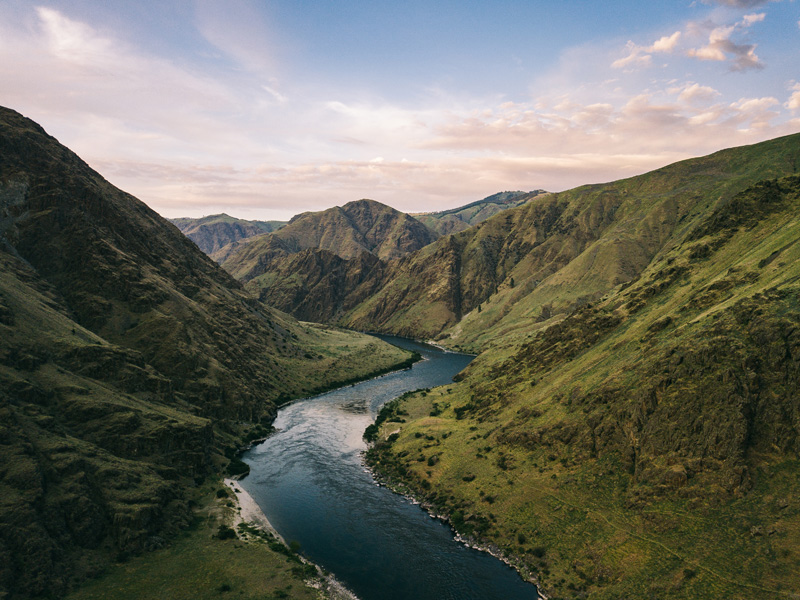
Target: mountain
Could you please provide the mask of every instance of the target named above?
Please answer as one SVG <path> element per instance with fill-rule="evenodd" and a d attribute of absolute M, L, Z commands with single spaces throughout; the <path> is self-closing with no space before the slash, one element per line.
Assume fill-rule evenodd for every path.
<path fill-rule="evenodd" d="M 289 224 L 273 234 L 248 245 L 246 251 L 237 253 L 226 261 L 225 266 L 228 271 L 236 274 L 237 278 L 246 280 L 262 248 L 273 249 L 276 239 L 288 254 L 311 248 L 319 248 L 330 251 L 345 259 L 353 258 L 364 252 L 368 252 L 383 260 L 392 260 L 421 248 L 433 242 L 437 236 L 412 217 L 373 200 L 363 199 L 322 211 L 301 213 L 290 220 Z"/>
<path fill-rule="evenodd" d="M 99 574 L 109 562 L 161 545 L 192 519 L 190 504 L 196 485 L 227 467 L 235 449 L 251 436 L 266 433 L 278 403 L 398 365 L 407 355 L 372 338 L 303 324 L 257 301 L 174 227 L 135 198 L 115 188 L 37 125 L 10 109 L 0 108 L 0 596 L 8 599 L 59 596 L 81 579 Z"/>
<path fill-rule="evenodd" d="M 671 165 L 639 177 L 555 194 L 490 219 L 476 228 L 445 238 L 400 262 L 387 287 L 364 303 L 373 318 L 407 278 L 406 315 L 379 321 L 388 330 L 445 332 L 444 344 L 470 344 L 484 349 L 456 384 L 418 394 L 402 402 L 404 424 L 384 428 L 368 458 L 375 469 L 404 484 L 462 532 L 511 556 L 521 568 L 535 575 L 550 598 L 792 598 L 800 594 L 800 507 L 797 474 L 800 469 L 800 256 L 800 134 Z M 450 291 L 430 300 L 416 295 L 414 284 L 427 278 Z"/>
<path fill-rule="evenodd" d="M 413 337 L 440 338 L 444 343 L 475 351 L 497 341 L 498 336 L 523 339 L 533 331 L 549 326 L 584 304 L 593 302 L 619 285 L 636 279 L 659 253 L 679 242 L 684 234 L 718 205 L 760 180 L 793 173 L 797 142 L 795 135 L 748 147 L 728 150 L 664 167 L 648 174 L 606 184 L 584 186 L 561 193 L 540 196 L 519 207 L 501 213 L 465 231 L 448 236 L 390 265 L 384 274 L 380 293 L 367 297 L 340 322 L 360 330 L 390 331 Z"/>
<path fill-rule="evenodd" d="M 438 236 L 412 217 L 372 200 L 359 200 L 321 212 L 303 213 L 293 218 L 288 225 L 274 233 L 253 239 L 228 256 L 221 265 L 263 301 L 302 319 L 317 321 L 330 321 L 374 291 L 385 262 L 392 262 L 433 242 Z M 353 287 L 367 281 L 371 283 L 355 294 Z"/>
<path fill-rule="evenodd" d="M 411 215 L 428 227 L 441 235 L 445 235 L 462 231 L 485 220 L 503 210 L 519 206 L 536 197 L 548 193 L 543 190 L 536 190 L 531 192 L 515 191 L 509 191 L 497 193 L 480 200 L 461 207 L 444 211 L 427 213 L 419 213 Z"/>
<path fill-rule="evenodd" d="M 240 242 L 261 234 L 275 232 L 287 223 L 280 221 L 250 221 L 234 218 L 224 213 L 200 218 L 178 218 L 170 220 L 206 254 L 219 263 L 223 262 L 228 255 Z"/>

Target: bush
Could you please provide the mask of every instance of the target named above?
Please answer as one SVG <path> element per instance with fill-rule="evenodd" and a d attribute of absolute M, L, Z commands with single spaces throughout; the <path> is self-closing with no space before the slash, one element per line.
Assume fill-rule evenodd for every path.
<path fill-rule="evenodd" d="M 224 498 L 228 496 L 228 492 L 225 488 L 221 488 L 217 490 L 216 495 L 217 498 Z"/>
<path fill-rule="evenodd" d="M 217 538 L 221 540 L 230 539 L 235 539 L 237 536 L 236 532 L 231 528 L 226 525 L 221 525 L 216 535 Z"/>
<path fill-rule="evenodd" d="M 546 548 L 542 546 L 536 546 L 531 550 L 531 554 L 532 554 L 538 558 L 541 558 L 545 556 L 546 552 Z"/>
<path fill-rule="evenodd" d="M 249 474 L 250 470 L 250 467 L 240 459 L 238 457 L 234 456 L 230 461 L 228 465 L 227 470 L 229 476 L 243 476 Z"/>

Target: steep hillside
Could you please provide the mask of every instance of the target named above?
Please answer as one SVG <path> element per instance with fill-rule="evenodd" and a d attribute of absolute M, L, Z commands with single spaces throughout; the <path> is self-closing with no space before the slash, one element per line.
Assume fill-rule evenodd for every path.
<path fill-rule="evenodd" d="M 320 321 L 332 320 L 357 302 L 376 290 L 385 261 L 391 262 L 433 242 L 437 235 L 408 215 L 371 200 L 361 200 L 315 213 L 304 213 L 293 218 L 288 225 L 275 233 L 248 240 L 225 259 L 222 266 L 262 300 L 299 318 Z M 356 294 L 353 288 L 368 280 L 369 284 Z"/>
<path fill-rule="evenodd" d="M 411 214 L 430 229 L 442 235 L 460 232 L 472 226 L 482 222 L 501 211 L 519 206 L 536 197 L 548 193 L 543 190 L 537 190 L 530 192 L 516 191 L 512 192 L 508 191 L 497 193 L 483 199 L 458 208 L 438 212 Z"/>
<path fill-rule="evenodd" d="M 232 448 L 251 430 L 264 433 L 278 402 L 398 364 L 406 355 L 371 338 L 302 325 L 252 298 L 178 230 L 133 197 L 118 190 L 30 120 L 9 109 L 0 109 L 0 596 L 10 599 L 59 596 L 78 580 L 100 572 L 109 561 L 161 545 L 190 518 L 189 491 L 205 477 L 227 466 Z"/>
<path fill-rule="evenodd" d="M 220 264 L 232 250 L 231 245 L 261 234 L 275 232 L 287 223 L 280 221 L 250 221 L 234 218 L 224 213 L 200 218 L 178 218 L 170 220 L 206 254 Z"/>
<path fill-rule="evenodd" d="M 501 338 L 522 339 L 532 331 L 552 324 L 582 305 L 596 300 L 615 287 L 638 277 L 658 253 L 673 246 L 710 211 L 758 180 L 793 173 L 800 158 L 800 136 L 794 135 L 752 146 L 722 151 L 706 157 L 680 162 L 638 177 L 537 197 L 524 205 L 502 213 L 466 231 L 448 236 L 393 264 L 384 274 L 380 292 L 370 297 L 342 319 L 345 324 L 358 329 L 388 331 L 416 337 L 439 337 L 444 343 L 476 351 Z"/>
<path fill-rule="evenodd" d="M 353 308 L 365 297 L 378 292 L 386 263 L 370 253 L 364 252 L 348 260 L 326 250 L 315 248 L 283 256 L 271 262 L 265 273 L 247 282 L 246 287 L 267 304 L 289 312 L 298 319 L 317 322 L 335 322 L 341 314 Z"/>
<path fill-rule="evenodd" d="M 498 545 L 533 572 L 553 598 L 797 598 L 800 594 L 800 488 L 797 478 L 800 460 L 800 175 L 775 178 L 776 171 L 795 171 L 800 139 L 796 136 L 659 170 L 634 188 L 631 180 L 610 185 L 610 190 L 653 190 L 643 185 L 691 169 L 705 182 L 709 197 L 695 197 L 698 183 L 686 177 L 669 213 L 663 201 L 650 204 L 657 211 L 647 227 L 659 249 L 637 274 L 539 330 L 533 318 L 516 326 L 526 336 L 507 335 L 472 362 L 460 384 L 418 395 L 403 404 L 407 422 L 392 440 L 379 443 L 370 455 L 376 468 L 405 483 L 451 517 L 458 530 Z M 585 285 L 587 274 L 563 284 L 567 302 L 575 302 L 569 285 Z M 736 193 L 741 181 L 761 175 L 766 178 Z M 622 202 L 615 212 L 631 210 Z"/>

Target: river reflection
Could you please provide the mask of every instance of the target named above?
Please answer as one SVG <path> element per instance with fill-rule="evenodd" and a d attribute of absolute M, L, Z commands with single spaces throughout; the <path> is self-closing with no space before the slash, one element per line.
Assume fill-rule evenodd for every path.
<path fill-rule="evenodd" d="M 361 453 L 366 447 L 361 437 L 365 428 L 373 422 L 380 405 L 408 391 L 446 384 L 471 361 L 471 356 L 447 352 L 405 339 L 381 336 L 392 343 L 421 353 L 425 359 L 409 370 L 398 372 L 286 406 L 279 411 L 275 424 L 279 432 L 244 455 L 252 473 L 241 483 L 261 507 L 275 528 L 288 541 L 298 541 L 303 554 L 333 573 L 363 600 L 493 600 L 537 599 L 536 587 L 523 581 L 515 571 L 489 555 L 457 544 L 449 527 L 429 517 L 426 512 L 390 490 L 377 486 L 362 464 Z"/>

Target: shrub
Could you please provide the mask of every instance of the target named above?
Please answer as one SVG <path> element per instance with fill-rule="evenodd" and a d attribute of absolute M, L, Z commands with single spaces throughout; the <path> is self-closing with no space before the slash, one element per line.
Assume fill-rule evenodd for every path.
<path fill-rule="evenodd" d="M 546 548 L 542 546 L 536 546 L 531 550 L 531 554 L 532 554 L 538 558 L 541 558 L 545 556 L 546 552 Z"/>
<path fill-rule="evenodd" d="M 221 540 L 230 539 L 235 539 L 237 536 L 236 532 L 228 526 L 223 524 L 220 527 L 216 535 L 217 538 Z"/>

